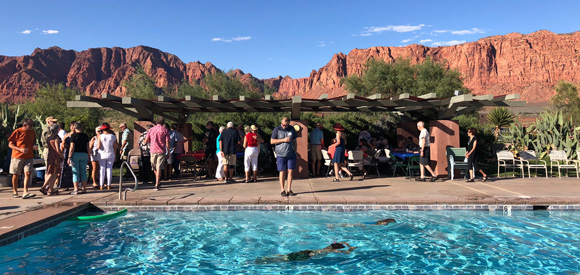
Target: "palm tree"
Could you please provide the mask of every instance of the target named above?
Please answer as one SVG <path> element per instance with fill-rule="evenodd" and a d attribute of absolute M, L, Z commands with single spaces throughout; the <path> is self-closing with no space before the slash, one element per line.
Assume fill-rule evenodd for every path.
<path fill-rule="evenodd" d="M 490 110 L 489 114 L 487 116 L 488 121 L 494 126 L 494 134 L 496 141 L 497 141 L 502 128 L 510 126 L 514 121 L 514 116 L 512 112 L 508 109 L 504 107 L 498 107 Z"/>

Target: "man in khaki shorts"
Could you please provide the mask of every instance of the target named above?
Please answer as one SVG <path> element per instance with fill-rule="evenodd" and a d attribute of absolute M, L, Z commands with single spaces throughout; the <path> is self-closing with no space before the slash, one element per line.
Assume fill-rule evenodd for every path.
<path fill-rule="evenodd" d="M 219 141 L 221 153 L 222 157 L 223 157 L 224 171 L 226 179 L 226 183 L 234 183 L 233 176 L 237 158 L 236 151 L 237 146 L 240 142 L 240 138 L 238 132 L 233 128 L 234 126 L 233 122 L 227 122 L 227 129 L 221 133 Z M 234 166 L 233 170 L 228 166 Z"/>
<path fill-rule="evenodd" d="M 22 198 L 25 199 L 31 198 L 36 195 L 28 192 L 28 187 L 32 170 L 34 155 L 34 150 L 38 150 L 35 144 L 36 136 L 34 129 L 34 123 L 31 119 L 25 118 L 22 123 L 22 127 L 15 130 L 8 139 L 9 143 L 9 148 L 12 149 L 10 172 L 13 176 L 12 178 L 13 192 L 13 198 L 18 198 L 18 184 L 19 178 L 23 171 L 25 176 L 24 181 L 24 192 Z"/>
<path fill-rule="evenodd" d="M 45 161 L 45 165 L 46 164 L 48 153 L 48 143 L 47 139 L 50 134 L 48 129 L 49 129 L 51 125 L 58 122 L 58 120 L 51 116 L 52 117 L 48 117 L 44 120 L 46 121 L 46 126 L 43 130 L 41 136 L 41 140 L 42 150 L 43 148 L 42 156 Z M 63 130 L 62 127 L 61 130 Z"/>
<path fill-rule="evenodd" d="M 165 122 L 163 116 L 156 119 L 157 125 L 150 129 L 148 133 L 146 138 L 145 143 L 150 143 L 150 149 L 151 167 L 155 174 L 156 180 L 155 190 L 158 191 L 160 190 L 160 182 L 161 174 L 162 170 L 165 165 L 166 157 L 168 153 L 169 141 L 169 134 L 168 130 L 164 126 Z"/>

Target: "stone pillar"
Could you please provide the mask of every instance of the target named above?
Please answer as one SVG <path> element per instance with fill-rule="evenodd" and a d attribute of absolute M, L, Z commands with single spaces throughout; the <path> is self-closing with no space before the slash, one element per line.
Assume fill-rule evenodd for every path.
<path fill-rule="evenodd" d="M 303 120 L 297 121 L 292 120 L 290 123 L 291 126 L 297 125 L 301 128 L 297 132 L 297 136 L 296 140 L 297 144 L 297 161 L 296 168 L 293 173 L 294 178 L 301 178 L 303 179 L 308 178 L 309 169 L 308 168 L 308 156 L 309 158 L 308 149 L 308 122 Z"/>
<path fill-rule="evenodd" d="M 430 141 L 431 159 L 431 166 L 437 175 L 442 176 L 449 175 L 447 159 L 446 158 L 446 151 L 448 147 L 460 147 L 459 125 L 457 121 L 445 120 L 435 120 L 429 122 L 431 139 Z"/>

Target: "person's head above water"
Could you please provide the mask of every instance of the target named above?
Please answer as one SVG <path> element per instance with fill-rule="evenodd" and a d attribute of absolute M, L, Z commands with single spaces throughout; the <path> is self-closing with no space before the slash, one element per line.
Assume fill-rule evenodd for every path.
<path fill-rule="evenodd" d="M 331 247 L 334 249 L 341 249 L 346 247 L 342 244 L 340 243 L 334 243 L 330 245 L 332 246 Z"/>
<path fill-rule="evenodd" d="M 395 219 L 391 219 L 391 218 L 389 219 L 383 219 L 376 222 L 376 225 L 386 225 L 390 223 L 396 223 Z"/>

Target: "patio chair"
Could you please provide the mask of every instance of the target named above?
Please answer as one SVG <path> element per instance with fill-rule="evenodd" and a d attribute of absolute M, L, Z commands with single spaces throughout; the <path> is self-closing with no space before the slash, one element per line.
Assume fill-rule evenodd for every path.
<path fill-rule="evenodd" d="M 382 152 L 380 151 L 382 150 L 377 150 L 371 159 L 371 160 L 367 166 L 368 167 L 367 172 L 369 175 L 373 168 L 374 169 L 376 170 L 378 178 L 380 178 L 380 174 L 379 170 L 380 166 L 380 162 L 379 158 Z"/>
<path fill-rule="evenodd" d="M 466 147 L 456 148 L 448 147 L 446 151 L 450 179 L 453 180 L 454 178 L 455 170 L 460 170 L 464 171 L 464 179 L 468 174 L 468 165 L 465 161 Z"/>
<path fill-rule="evenodd" d="M 565 151 L 561 150 L 553 150 L 549 152 L 550 161 L 551 163 L 551 167 L 550 172 L 553 173 L 552 171 L 554 166 L 558 167 L 559 178 L 561 178 L 561 169 L 566 169 L 566 174 L 568 177 L 568 169 L 575 169 L 577 178 L 580 177 L 578 173 L 578 164 L 573 160 L 569 160 Z"/>
<path fill-rule="evenodd" d="M 324 160 L 324 166 L 326 166 L 328 167 L 326 173 L 325 172 L 325 177 L 327 178 L 330 172 L 333 168 L 333 163 L 332 165 L 331 159 L 328 153 L 328 151 L 323 149 L 322 151 L 322 155 Z"/>
<path fill-rule="evenodd" d="M 506 176 L 507 178 L 507 168 L 512 168 L 513 175 L 515 176 L 515 169 L 518 168 L 521 170 L 522 178 L 524 177 L 524 173 L 523 164 L 521 160 L 515 159 L 511 151 L 505 150 L 500 151 L 496 152 L 498 163 L 498 178 L 500 174 L 500 167 L 504 167 L 505 178 Z"/>
<path fill-rule="evenodd" d="M 420 171 L 420 156 L 412 156 L 408 159 L 407 168 L 407 174 L 409 178 L 410 179 L 411 179 L 413 175 L 413 171 Z"/>
<path fill-rule="evenodd" d="M 400 161 L 391 153 L 390 152 L 389 156 L 392 162 L 393 177 L 395 176 L 397 169 L 398 168 L 406 177 L 407 175 L 407 164 Z"/>
<path fill-rule="evenodd" d="M 362 175 L 364 167 L 364 161 L 363 159 L 364 155 L 362 151 L 356 150 L 350 150 L 352 151 L 348 151 L 348 169 L 355 168 L 358 170 L 361 175 Z"/>
<path fill-rule="evenodd" d="M 547 165 L 546 161 L 538 159 L 534 150 L 527 150 L 519 153 L 520 159 L 521 159 L 524 166 L 528 168 L 528 174 L 530 179 L 531 177 L 531 168 L 532 168 L 536 169 L 536 178 L 537 176 L 537 169 L 539 168 L 544 169 L 546 178 L 548 177 L 548 174 Z"/>
<path fill-rule="evenodd" d="M 179 180 L 180 182 L 182 178 L 184 174 L 185 173 L 192 173 L 194 176 L 194 181 L 196 180 L 194 167 L 197 160 L 193 155 L 181 155 L 179 160 L 180 162 L 179 171 L 180 169 Z"/>

